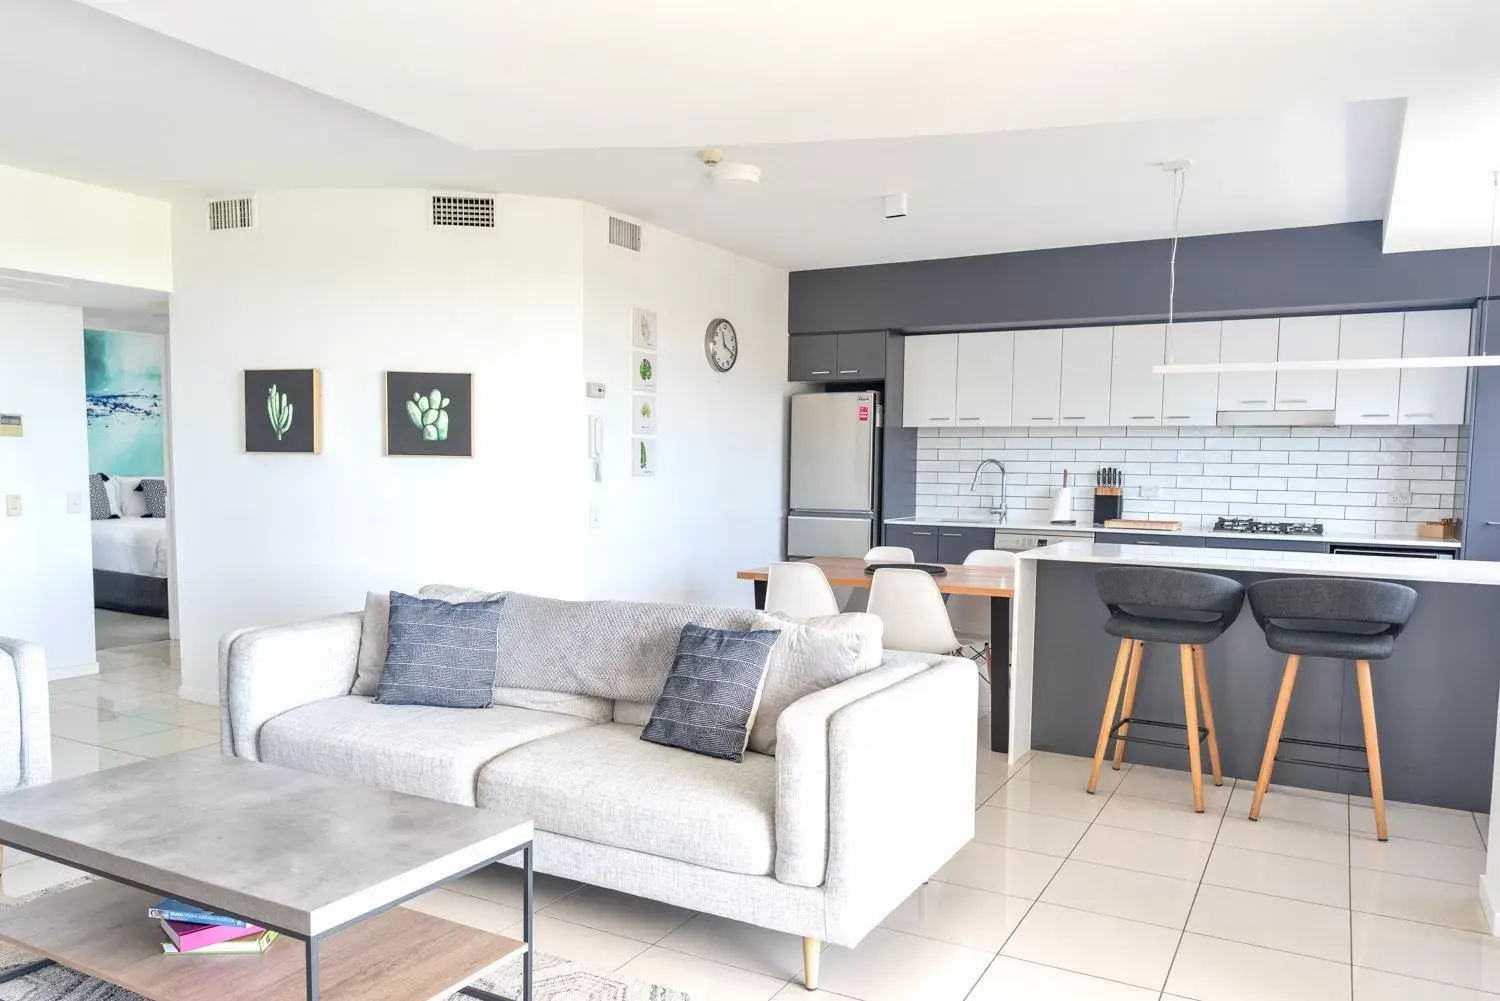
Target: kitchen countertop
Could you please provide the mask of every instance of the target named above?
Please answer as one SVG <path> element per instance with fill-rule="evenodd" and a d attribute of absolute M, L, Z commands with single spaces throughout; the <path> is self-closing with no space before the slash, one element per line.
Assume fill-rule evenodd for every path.
<path fill-rule="evenodd" d="M 1280 574 L 1298 574 L 1480 585 L 1500 585 L 1500 562 L 1448 560 L 1194 547 L 1123 545 L 1070 540 L 1017 555 L 1019 560 L 1116 564 Z"/>
<path fill-rule="evenodd" d="M 890 525 L 915 525 L 945 527 L 998 529 L 1017 534 L 1032 534 L 1057 537 L 1072 533 L 1080 537 L 1091 536 L 1096 533 L 1121 533 L 1232 539 L 1301 540 L 1334 544 L 1356 544 L 1439 549 L 1444 548 L 1461 549 L 1461 542 L 1449 539 L 1423 539 L 1412 536 L 1342 534 L 1336 533 L 1317 535 L 1287 535 L 1267 533 L 1245 533 L 1186 528 L 1174 531 L 1162 531 L 1127 528 L 1108 528 L 1089 524 L 1077 525 L 1054 525 L 1044 521 L 1007 521 L 1003 524 L 995 522 L 913 516 L 885 519 L 884 523 Z"/>

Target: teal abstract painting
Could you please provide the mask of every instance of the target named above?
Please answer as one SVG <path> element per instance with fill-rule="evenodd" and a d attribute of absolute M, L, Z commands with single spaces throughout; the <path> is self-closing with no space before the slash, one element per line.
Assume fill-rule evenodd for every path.
<path fill-rule="evenodd" d="M 84 329 L 89 461 L 90 471 L 123 476 L 164 476 L 163 394 L 164 338 L 158 335 Z"/>

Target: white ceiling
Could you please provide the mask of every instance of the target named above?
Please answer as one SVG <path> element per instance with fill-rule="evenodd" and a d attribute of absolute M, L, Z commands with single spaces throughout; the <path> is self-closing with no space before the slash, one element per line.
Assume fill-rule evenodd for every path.
<path fill-rule="evenodd" d="M 400 186 L 521 192 L 581 198 L 786 268 L 809 268 L 1162 237 L 1168 230 L 1167 182 L 1152 161 L 1192 158 L 1182 229 L 1200 234 L 1385 218 L 1387 250 L 1462 244 L 1473 236 L 1468 202 L 1436 208 L 1459 174 L 1490 180 L 1484 149 L 1442 154 L 1463 114 L 1428 115 L 1426 94 L 1460 104 L 1493 83 L 1500 4 L 1487 0 L 1059 0 L 940 0 L 914 5 L 768 0 L 734 9 L 693 0 L 558 0 L 545 4 L 496 4 L 487 0 L 364 0 L 96 0 L 5 0 L 0 9 L 0 162 L 158 196 L 195 197 L 275 188 Z M 707 181 L 692 152 L 708 142 L 765 169 L 759 188 L 724 191 Z M 894 190 L 910 193 L 909 218 L 882 220 L 879 197 Z"/>

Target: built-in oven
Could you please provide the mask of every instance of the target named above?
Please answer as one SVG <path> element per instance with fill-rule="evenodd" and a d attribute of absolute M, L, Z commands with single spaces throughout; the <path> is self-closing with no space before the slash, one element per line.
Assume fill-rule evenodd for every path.
<path fill-rule="evenodd" d="M 1334 544 L 1329 548 L 1332 554 L 1424 559 L 1445 559 L 1450 560 L 1455 558 L 1455 551 L 1451 549 L 1427 548 L 1411 546 L 1387 546 L 1364 544 Z"/>

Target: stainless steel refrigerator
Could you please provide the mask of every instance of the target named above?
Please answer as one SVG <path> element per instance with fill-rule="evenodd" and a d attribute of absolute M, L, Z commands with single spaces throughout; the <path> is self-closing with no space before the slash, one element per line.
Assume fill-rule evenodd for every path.
<path fill-rule="evenodd" d="M 881 418 L 879 394 L 871 391 L 798 394 L 792 397 L 789 460 L 789 507 L 787 527 L 787 557 L 836 556 L 862 557 L 874 543 L 877 517 Z"/>

